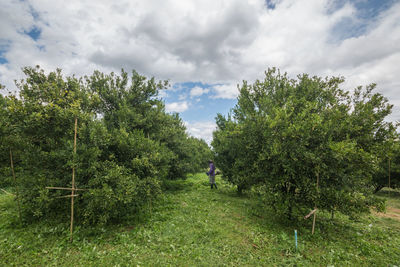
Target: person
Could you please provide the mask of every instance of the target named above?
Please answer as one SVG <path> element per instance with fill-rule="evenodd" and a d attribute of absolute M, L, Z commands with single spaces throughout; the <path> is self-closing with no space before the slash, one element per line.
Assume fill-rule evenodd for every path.
<path fill-rule="evenodd" d="M 215 182 L 215 168 L 214 164 L 212 160 L 209 160 L 209 170 L 206 174 L 209 176 L 209 180 L 211 187 L 212 190 L 214 185 L 217 190 L 217 186 Z"/>

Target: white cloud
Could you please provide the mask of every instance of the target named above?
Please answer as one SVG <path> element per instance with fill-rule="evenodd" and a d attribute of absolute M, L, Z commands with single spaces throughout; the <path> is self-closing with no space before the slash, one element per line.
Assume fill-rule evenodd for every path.
<path fill-rule="evenodd" d="M 181 94 L 178 96 L 178 100 L 182 101 L 187 99 L 187 95 L 185 94 Z"/>
<path fill-rule="evenodd" d="M 215 93 L 216 93 L 215 98 L 228 99 L 234 99 L 238 96 L 239 92 L 237 86 L 238 85 L 229 84 L 225 84 L 223 85 L 219 85 L 213 86 Z"/>
<path fill-rule="evenodd" d="M 186 127 L 189 134 L 197 138 L 199 138 L 203 139 L 209 144 L 211 143 L 212 139 L 212 134 L 213 132 L 216 128 L 216 123 L 211 121 L 206 121 L 204 122 L 197 122 L 191 123 L 185 122 Z"/>
<path fill-rule="evenodd" d="M 168 97 L 168 95 L 167 90 L 160 90 L 158 94 L 159 97 L 164 99 Z"/>
<path fill-rule="evenodd" d="M 179 102 L 167 103 L 166 106 L 166 111 L 169 112 L 182 112 L 186 111 L 189 107 L 188 103 L 185 101 L 183 102 Z"/>
<path fill-rule="evenodd" d="M 196 97 L 200 96 L 204 94 L 207 94 L 209 91 L 210 90 L 206 88 L 202 88 L 198 86 L 196 86 L 192 88 L 190 92 L 190 96 L 192 97 Z"/>
<path fill-rule="evenodd" d="M 397 92 L 400 81 L 398 67 L 400 63 L 400 3 L 395 1 L 390 8 L 373 19 L 359 17 L 354 2 L 349 1 L 339 8 L 332 6 L 343 1 L 321 0 L 274 0 L 275 9 L 267 9 L 265 0 L 219 0 L 185 1 L 176 0 L 154 1 L 124 0 L 116 4 L 106 0 L 94 1 L 19 1 L 5 0 L 0 2 L 0 55 L 7 60 L 8 64 L 0 64 L 0 82 L 10 89 L 14 88 L 12 80 L 23 78 L 20 68 L 39 64 L 48 71 L 62 68 L 65 74 L 88 75 L 95 69 L 105 72 L 136 69 L 139 73 L 161 79 L 169 79 L 174 83 L 189 81 L 197 81 L 207 84 L 221 84 L 211 89 L 217 98 L 234 98 L 237 94 L 235 85 L 244 79 L 250 82 L 263 77 L 263 72 L 269 67 L 275 66 L 295 77 L 298 73 L 309 73 L 313 75 L 342 75 L 347 77 L 347 86 L 359 85 L 377 82 L 379 90 L 396 105 L 400 105 L 400 97 Z M 340 33 L 347 32 L 343 25 L 345 21 L 355 25 L 362 25 L 365 30 L 352 37 L 340 38 Z M 36 41 L 22 32 L 31 30 L 33 26 L 41 29 L 40 38 Z M 189 104 L 181 99 L 179 103 L 170 103 L 170 110 L 186 110 Z M 400 117 L 400 109 L 397 109 L 395 117 Z M 205 93 L 196 88 L 195 94 Z"/>

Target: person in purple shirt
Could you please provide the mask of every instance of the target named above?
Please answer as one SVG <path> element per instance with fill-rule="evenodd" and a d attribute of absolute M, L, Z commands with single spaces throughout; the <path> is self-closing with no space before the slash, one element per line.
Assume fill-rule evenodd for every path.
<path fill-rule="evenodd" d="M 209 170 L 206 174 L 209 176 L 209 180 L 211 187 L 212 190 L 214 185 L 217 190 L 217 186 L 215 182 L 215 168 L 214 164 L 212 160 L 209 160 Z"/>

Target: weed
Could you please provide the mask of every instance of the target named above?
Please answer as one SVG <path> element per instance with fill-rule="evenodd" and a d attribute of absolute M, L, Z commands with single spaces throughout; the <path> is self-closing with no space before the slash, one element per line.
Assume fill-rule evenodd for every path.
<path fill-rule="evenodd" d="M 233 187 L 225 183 L 217 176 L 218 190 L 209 188 L 205 174 L 196 174 L 183 181 L 172 181 L 164 187 L 170 190 L 154 204 L 152 211 L 127 220 L 122 224 L 88 228 L 77 226 L 74 233 L 74 241 L 70 243 L 68 237 L 68 215 L 65 216 L 65 222 L 45 221 L 28 225 L 19 225 L 17 211 L 13 196 L 0 193 L 0 266 L 42 266 L 46 265 L 69 266 L 170 266 L 306 266 L 377 266 L 400 265 L 400 256 L 398 249 L 400 245 L 400 222 L 393 219 L 380 217 L 373 214 L 364 216 L 357 221 L 353 221 L 347 216 L 336 214 L 333 221 L 328 213 L 318 213 L 315 234 L 311 235 L 311 220 L 300 222 L 296 225 L 282 224 L 273 212 L 261 206 L 261 201 L 244 195 L 238 196 Z M 395 194 L 379 196 L 388 199 L 389 207 L 400 204 L 400 198 Z M 294 228 L 298 229 L 298 250 L 294 246 Z"/>

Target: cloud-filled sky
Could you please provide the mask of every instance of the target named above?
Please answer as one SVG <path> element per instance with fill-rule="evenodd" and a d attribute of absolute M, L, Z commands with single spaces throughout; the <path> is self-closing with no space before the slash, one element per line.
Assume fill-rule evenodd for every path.
<path fill-rule="evenodd" d="M 210 141 L 215 124 L 214 118 L 217 113 L 226 114 L 236 104 L 237 87 L 243 80 L 252 81 L 263 78 L 264 72 L 268 67 L 277 67 L 293 77 L 301 73 L 323 76 L 340 75 L 346 77 L 346 90 L 373 82 L 378 83 L 378 91 L 386 95 L 395 107 L 390 120 L 400 120 L 400 1 L 396 0 L 206 0 L 199 1 L 163 0 L 90 1 L 1 0 L 0 5 L 0 82 L 10 90 L 16 89 L 12 80 L 23 78 L 21 67 L 39 65 L 48 72 L 60 67 L 66 75 L 89 75 L 95 70 L 106 72 L 134 69 L 145 76 L 171 80 L 171 88 L 161 93 L 168 112 L 179 112 L 191 135 Z"/>

